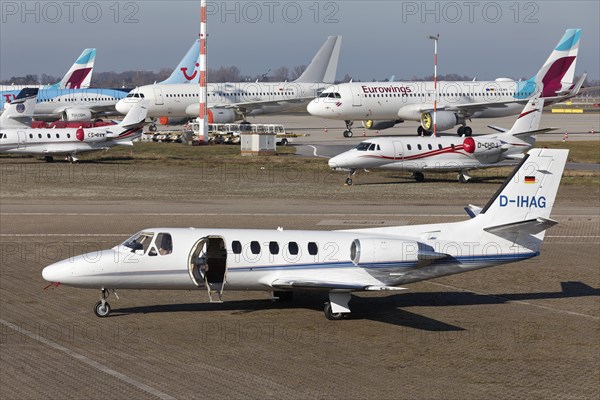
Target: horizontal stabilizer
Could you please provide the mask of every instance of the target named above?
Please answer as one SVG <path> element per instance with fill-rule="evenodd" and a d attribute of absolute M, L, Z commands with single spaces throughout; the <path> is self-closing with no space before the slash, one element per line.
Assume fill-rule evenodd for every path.
<path fill-rule="evenodd" d="M 534 235 L 544 231 L 559 223 L 556 221 L 540 217 L 537 218 L 518 222 L 495 226 L 493 227 L 484 228 L 484 230 L 488 232 L 504 238 L 509 238 L 511 239 L 515 237 L 519 234 L 527 234 Z"/>
<path fill-rule="evenodd" d="M 488 125 L 488 127 L 498 132 L 503 133 L 508 131 L 508 129 L 491 125 Z"/>
<path fill-rule="evenodd" d="M 557 130 L 560 128 L 553 127 L 549 127 L 551 128 L 545 128 L 534 130 L 518 133 L 513 134 L 513 136 L 528 136 L 540 134 Z"/>
<path fill-rule="evenodd" d="M 472 218 L 473 218 L 479 214 L 482 210 L 483 208 L 469 204 L 468 206 L 464 208 L 467 214 Z"/>

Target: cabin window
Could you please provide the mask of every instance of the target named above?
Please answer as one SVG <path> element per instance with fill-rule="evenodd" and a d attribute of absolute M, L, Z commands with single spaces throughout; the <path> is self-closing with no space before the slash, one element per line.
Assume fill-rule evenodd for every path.
<path fill-rule="evenodd" d="M 60 136 L 57 132 L 56 137 L 57 139 L 61 137 Z"/>
<path fill-rule="evenodd" d="M 50 139 L 51 138 L 51 134 L 47 134 L 47 138 Z"/>
<path fill-rule="evenodd" d="M 380 145 L 377 145 L 377 148 L 376 148 L 378 151 L 381 150 Z"/>
<path fill-rule="evenodd" d="M 308 245 L 308 251 L 310 255 L 317 255 L 318 251 L 318 245 L 314 242 L 309 242 Z"/>
<path fill-rule="evenodd" d="M 412 146 L 409 144 L 408 143 L 407 148 L 409 151 L 412 149 Z"/>
<path fill-rule="evenodd" d="M 299 247 L 297 243 L 295 242 L 289 242 L 288 247 L 288 248 L 290 255 L 297 255 L 299 252 Z"/>
<path fill-rule="evenodd" d="M 38 138 L 41 139 L 42 138 L 42 134 L 38 134 Z"/>
<path fill-rule="evenodd" d="M 260 243 L 257 241 L 252 241 L 250 244 L 250 249 L 252 253 L 252 254 L 256 255 L 260 254 L 261 250 Z"/>
<path fill-rule="evenodd" d="M 440 144 L 438 144 L 438 149 L 442 150 L 440 149 L 442 149 L 442 145 Z"/>
<path fill-rule="evenodd" d="M 33 139 L 33 134 L 29 134 L 29 138 L 32 139 Z M 0 138 L 4 138 L 4 134 L 2 134 L 1 133 Z"/>
<path fill-rule="evenodd" d="M 270 242 L 269 243 L 269 250 L 271 254 L 275 255 L 279 254 L 279 246 L 278 242 L 272 241 Z"/>
<path fill-rule="evenodd" d="M 454 144 L 451 144 L 451 147 L 454 151 L 455 145 Z"/>
<path fill-rule="evenodd" d="M 172 242 L 172 238 L 170 234 L 166 233 L 159 233 L 156 238 L 155 240 L 155 244 L 158 248 L 158 254 L 163 255 L 167 255 L 172 253 L 173 249 Z"/>
<path fill-rule="evenodd" d="M 231 245 L 232 251 L 235 254 L 241 254 L 242 252 L 242 246 L 240 241 L 233 241 Z"/>
<path fill-rule="evenodd" d="M 428 144 L 428 149 L 431 150 L 432 150 L 432 145 L 430 144 Z"/>
<path fill-rule="evenodd" d="M 421 144 L 418 144 L 417 146 L 418 150 L 422 150 L 422 148 Z"/>
<path fill-rule="evenodd" d="M 71 136 L 68 132 L 67 134 L 67 138 L 69 138 L 70 140 Z"/>

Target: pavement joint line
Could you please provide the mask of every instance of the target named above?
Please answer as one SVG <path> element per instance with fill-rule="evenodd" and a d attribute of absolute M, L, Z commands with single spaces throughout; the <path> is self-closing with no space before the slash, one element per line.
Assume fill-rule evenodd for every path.
<path fill-rule="evenodd" d="M 0 212 L 1 216 L 122 216 L 126 215 L 129 216 L 255 216 L 262 217 L 266 216 L 271 217 L 283 216 L 298 217 L 304 217 L 308 216 L 312 217 L 331 216 L 352 216 L 356 217 L 356 214 L 346 213 L 154 213 L 150 212 L 144 213 L 56 213 L 52 212 L 42 213 L 4 213 Z M 365 217 L 463 217 L 467 217 L 465 213 L 455 214 L 386 214 L 381 213 L 377 214 L 359 214 Z M 553 215 L 554 218 L 571 218 L 575 217 L 590 218 L 596 218 L 600 217 L 596 215 L 580 215 L 567 214 L 563 215 Z"/>
<path fill-rule="evenodd" d="M 522 304 L 556 312 L 561 313 L 582 317 L 598 321 L 600 317 L 570 311 L 536 304 L 521 300 L 512 300 L 508 298 L 497 295 L 480 292 L 475 291 L 451 285 L 449 285 L 428 281 L 424 282 L 429 284 L 443 287 L 455 290 L 459 290 L 473 293 L 478 295 L 492 297 L 502 299 L 508 302 Z"/>
<path fill-rule="evenodd" d="M 114 377 L 122 381 L 138 388 L 147 393 L 164 400 L 175 400 L 175 398 L 156 389 L 116 371 L 100 363 L 61 345 L 17 326 L 7 321 L 0 319 L 1 324 L 36 341 L 54 349 L 64 353 L 73 358 L 86 364 L 91 367 Z"/>

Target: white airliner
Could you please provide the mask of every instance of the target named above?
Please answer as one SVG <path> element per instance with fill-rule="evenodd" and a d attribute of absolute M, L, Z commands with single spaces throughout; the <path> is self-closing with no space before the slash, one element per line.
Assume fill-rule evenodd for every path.
<path fill-rule="evenodd" d="M 510 130 L 482 136 L 461 138 L 447 136 L 435 137 L 411 138 L 394 136 L 374 138 L 362 142 L 352 149 L 329 159 L 330 169 L 350 172 L 345 184 L 352 185 L 352 178 L 358 169 L 381 169 L 411 172 L 416 180 L 421 183 L 424 179 L 424 172 L 459 172 L 458 180 L 463 183 L 467 182 L 470 178 L 467 171 L 474 169 L 497 167 L 499 162 L 520 160 L 535 143 L 536 139 L 535 135 L 553 130 L 553 128 L 539 129 L 544 103 L 538 93 L 525 107 Z"/>
<path fill-rule="evenodd" d="M 52 283 L 100 290 L 102 295 L 94 308 L 97 317 L 107 317 L 112 310 L 107 300 L 109 290 L 126 289 L 159 290 L 163 289 L 206 290 L 211 298 L 220 300 L 227 290 L 273 291 L 281 299 L 290 298 L 283 293 L 298 290 L 317 290 L 329 293 L 329 302 L 324 305 L 325 317 L 338 320 L 350 312 L 349 303 L 353 291 L 404 291 L 406 284 L 532 258 L 539 255 L 546 229 L 556 224 L 550 216 L 568 154 L 567 150 L 532 149 L 484 208 L 469 207 L 468 211 L 473 218 L 462 222 L 335 231 L 309 231 L 171 228 L 145 229 L 111 249 L 76 256 L 45 267 L 42 272 L 43 279 Z"/>
<path fill-rule="evenodd" d="M 96 118 L 119 115 L 115 108 L 116 103 L 130 92 L 131 88 L 124 88 L 106 89 L 100 88 L 72 89 L 44 88 L 39 90 L 34 116 L 36 120 L 49 121 L 57 120 L 82 122 L 91 121 Z M 195 40 L 192 46 L 165 82 L 190 82 L 197 73 L 195 71 L 199 54 L 199 40 Z"/>
<path fill-rule="evenodd" d="M 492 81 L 482 81 L 438 82 L 437 131 L 443 131 L 461 125 L 458 129 L 459 136 L 470 136 L 473 130 L 465 124 L 472 118 L 495 118 L 518 114 L 526 101 L 538 91 L 537 87 L 543 87 L 542 98 L 546 100 L 546 105 L 572 97 L 579 93 L 586 76 L 585 74 L 574 84 L 574 75 L 581 33 L 581 29 L 568 29 L 538 73 L 527 81 L 518 81 L 502 78 Z M 307 110 L 313 116 L 346 121 L 345 137 L 351 137 L 353 120 L 362 120 L 364 128 L 379 130 L 390 128 L 397 124 L 407 120 L 421 122 L 417 132 L 422 135 L 433 130 L 433 115 L 435 91 L 433 82 L 378 82 L 374 83 L 362 82 L 351 82 L 329 87 L 308 105 Z"/>
<path fill-rule="evenodd" d="M 342 40 L 342 36 L 332 36 L 324 43 L 302 75 L 293 82 L 263 82 L 217 83 L 208 84 L 209 123 L 231 123 L 252 116 L 282 112 L 305 105 L 326 87 L 335 81 L 337 67 Z M 137 102 L 145 98 L 149 103 L 148 118 L 159 118 L 160 124 L 175 124 L 184 122 L 199 116 L 199 89 L 193 85 L 179 85 L 156 84 L 139 87 L 131 91 L 126 98 L 118 102 L 116 109 L 124 115 Z"/>
<path fill-rule="evenodd" d="M 105 150 L 118 145 L 133 146 L 133 140 L 141 136 L 143 128 L 147 110 L 142 103 L 135 106 L 119 124 L 109 126 L 85 129 L 81 127 L 77 128 L 31 128 L 31 117 L 36 104 L 36 97 L 38 89 L 24 89 L 9 106 L 0 117 L 0 153 L 43 155 L 47 161 L 53 161 L 53 155 L 67 155 L 67 159 L 71 162 L 77 161 L 77 154 L 92 151 Z"/>

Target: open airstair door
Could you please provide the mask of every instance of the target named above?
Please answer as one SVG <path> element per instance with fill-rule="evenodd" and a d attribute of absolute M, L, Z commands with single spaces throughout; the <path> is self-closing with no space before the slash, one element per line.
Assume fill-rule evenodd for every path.
<path fill-rule="evenodd" d="M 191 280 L 199 287 L 205 286 L 208 292 L 209 298 L 211 302 L 221 302 L 223 292 L 226 280 L 227 264 L 227 253 L 224 238 L 216 236 L 208 236 L 200 239 L 195 243 L 190 252 L 188 258 L 188 269 Z M 213 298 L 214 294 L 218 295 L 218 301 Z"/>

